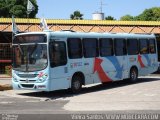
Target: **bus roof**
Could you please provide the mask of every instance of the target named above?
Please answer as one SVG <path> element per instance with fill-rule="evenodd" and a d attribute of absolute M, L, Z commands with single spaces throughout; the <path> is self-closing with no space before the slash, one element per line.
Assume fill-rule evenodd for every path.
<path fill-rule="evenodd" d="M 102 37 L 111 38 L 155 38 L 155 35 L 153 34 L 143 34 L 127 33 L 104 33 L 88 32 L 77 32 L 68 30 L 62 31 L 53 31 L 47 30 L 49 31 L 37 32 L 31 32 L 16 34 L 19 35 L 35 34 L 46 34 L 51 36 L 52 37 L 75 37 L 86 38 L 84 37 L 89 38 L 104 38 Z"/>

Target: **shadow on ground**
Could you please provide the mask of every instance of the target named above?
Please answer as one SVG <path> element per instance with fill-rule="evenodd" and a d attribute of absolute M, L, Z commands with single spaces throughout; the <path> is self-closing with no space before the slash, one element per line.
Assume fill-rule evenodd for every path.
<path fill-rule="evenodd" d="M 96 85 L 91 87 L 87 87 L 83 88 L 81 92 L 78 94 L 73 94 L 69 91 L 71 90 L 60 90 L 49 92 L 34 92 L 19 94 L 20 95 L 32 97 L 42 98 L 46 98 L 46 102 L 48 100 L 52 100 L 60 98 L 63 98 L 75 96 L 82 94 L 93 92 L 105 90 L 121 87 L 132 85 L 133 83 L 130 83 L 125 80 L 123 81 L 119 81 L 111 83 L 103 84 Z M 134 84 L 139 84 L 143 83 L 156 81 L 160 80 L 160 79 L 156 78 L 139 78 L 139 80 L 135 83 Z"/>

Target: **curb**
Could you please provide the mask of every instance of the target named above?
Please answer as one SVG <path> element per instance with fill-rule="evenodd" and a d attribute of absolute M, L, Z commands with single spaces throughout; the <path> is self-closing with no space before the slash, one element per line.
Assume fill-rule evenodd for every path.
<path fill-rule="evenodd" d="M 0 85 L 0 91 L 11 90 L 12 90 L 12 86 L 8 84 L 4 85 Z"/>
<path fill-rule="evenodd" d="M 154 76 L 160 77 L 160 74 L 152 74 L 148 75 L 153 77 Z"/>

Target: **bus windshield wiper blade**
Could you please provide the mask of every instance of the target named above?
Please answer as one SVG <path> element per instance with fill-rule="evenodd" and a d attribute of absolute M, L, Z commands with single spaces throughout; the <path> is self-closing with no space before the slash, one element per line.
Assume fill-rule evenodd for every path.
<path fill-rule="evenodd" d="M 29 55 L 28 50 L 29 46 L 27 49 L 26 60 L 26 72 L 28 72 L 29 67 L 28 63 L 29 65 Z"/>
<path fill-rule="evenodd" d="M 20 44 L 18 44 L 18 48 L 19 48 L 21 54 L 24 55 L 22 50 Z"/>
<path fill-rule="evenodd" d="M 34 46 L 34 47 L 30 53 L 31 56 L 36 49 L 38 44 L 36 42 Z"/>

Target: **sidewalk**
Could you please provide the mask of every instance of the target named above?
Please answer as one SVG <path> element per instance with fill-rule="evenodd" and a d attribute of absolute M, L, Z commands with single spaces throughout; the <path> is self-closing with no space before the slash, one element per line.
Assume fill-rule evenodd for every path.
<path fill-rule="evenodd" d="M 9 90 L 13 89 L 12 88 L 11 83 L 11 78 L 0 78 L 0 91 Z"/>

